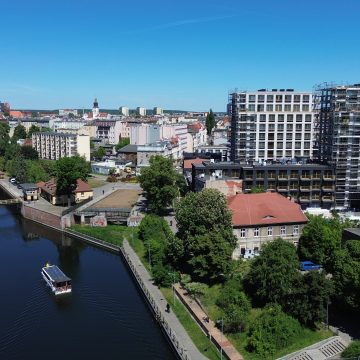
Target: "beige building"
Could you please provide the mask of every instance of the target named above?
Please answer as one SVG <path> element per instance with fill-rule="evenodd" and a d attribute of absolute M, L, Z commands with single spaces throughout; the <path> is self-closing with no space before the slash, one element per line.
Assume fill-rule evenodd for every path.
<path fill-rule="evenodd" d="M 308 220 L 302 211 L 299 205 L 289 200 L 285 197 L 277 193 L 259 193 L 257 194 L 239 194 L 228 198 L 228 207 L 232 213 L 233 231 L 237 239 L 237 246 L 233 253 L 233 258 L 238 259 L 247 252 L 256 253 L 261 249 L 262 245 L 267 243 L 277 238 L 281 238 L 288 241 L 297 246 L 302 231 Z"/>
<path fill-rule="evenodd" d="M 39 158 L 43 159 L 56 160 L 63 157 L 71 157 L 77 155 L 82 156 L 88 161 L 90 161 L 90 138 L 88 135 L 68 134 L 62 133 L 42 132 L 32 134 L 32 145 L 34 149 L 38 152 Z"/>
<path fill-rule="evenodd" d="M 153 112 L 154 115 L 162 115 L 163 113 L 163 109 L 159 107 L 154 107 Z"/>
<path fill-rule="evenodd" d="M 146 116 L 146 109 L 143 107 L 137 107 L 136 112 L 138 115 L 142 116 Z"/>

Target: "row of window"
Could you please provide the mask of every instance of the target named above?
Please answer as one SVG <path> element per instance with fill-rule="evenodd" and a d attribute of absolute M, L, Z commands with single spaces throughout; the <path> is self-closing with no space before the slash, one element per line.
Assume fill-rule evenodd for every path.
<path fill-rule="evenodd" d="M 304 104 L 301 106 L 300 104 L 296 104 L 292 105 L 288 104 L 283 105 L 281 104 L 275 104 L 275 106 L 272 104 L 267 104 L 266 106 L 263 104 L 257 104 L 259 105 L 252 104 L 248 104 L 248 107 L 244 104 L 240 104 L 239 107 L 239 111 L 264 112 L 266 108 L 267 113 L 268 112 L 274 112 L 272 111 L 279 112 L 298 112 L 302 111 L 305 112 L 309 112 L 310 108 L 308 104 Z"/>
<path fill-rule="evenodd" d="M 281 150 L 275 151 L 271 150 L 267 152 L 267 154 L 266 158 L 275 158 L 273 159 L 285 157 L 289 158 L 295 156 L 302 156 L 309 157 L 310 155 L 310 150 L 294 150 L 296 151 L 290 150 L 286 150 L 285 152 Z M 265 151 L 263 150 L 259 150 L 257 159 L 265 159 Z"/>
<path fill-rule="evenodd" d="M 280 103 L 278 102 L 292 103 L 290 102 L 300 103 L 301 101 L 305 103 L 309 103 L 310 99 L 310 95 L 290 94 L 283 95 L 283 94 L 270 95 L 258 94 L 257 95 L 253 94 L 252 95 L 248 95 L 248 101 L 251 102 L 261 102 L 265 102 L 265 98 L 267 103 L 275 102 Z M 239 102 L 246 101 L 246 97 L 245 94 L 241 94 L 239 99 L 241 101 Z"/>
<path fill-rule="evenodd" d="M 242 228 L 240 230 L 240 237 L 243 238 L 247 237 L 247 234 L 249 230 L 250 229 Z M 299 235 L 299 225 L 293 225 L 292 231 L 292 235 Z M 283 236 L 290 235 L 286 233 L 286 226 L 280 226 L 280 236 Z M 260 229 L 261 228 L 257 227 L 253 229 L 253 236 L 255 237 L 259 237 L 260 235 Z M 273 228 L 272 226 L 268 226 L 267 229 L 267 236 L 273 236 Z"/>
<path fill-rule="evenodd" d="M 302 143 L 297 141 L 294 145 L 292 142 L 285 142 L 287 143 L 281 142 L 276 142 L 276 145 L 277 149 L 281 149 L 285 148 L 289 150 L 289 149 L 293 149 L 293 148 L 295 144 L 295 149 L 302 149 L 302 148 L 306 149 L 310 149 L 312 147 L 311 146 L 310 142 L 306 142 Z M 265 149 L 265 142 L 259 142 L 258 144 L 258 148 L 261 149 Z M 267 148 L 269 149 L 274 148 L 274 143 L 267 143 Z"/>

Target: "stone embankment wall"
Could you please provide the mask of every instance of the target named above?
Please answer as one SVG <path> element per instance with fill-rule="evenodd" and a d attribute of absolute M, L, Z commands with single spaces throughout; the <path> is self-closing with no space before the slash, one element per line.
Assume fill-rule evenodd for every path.
<path fill-rule="evenodd" d="M 24 218 L 37 222 L 43 225 L 44 225 L 58 229 L 62 229 L 62 223 L 61 216 L 40 210 L 33 207 L 26 206 L 25 202 L 23 205 L 21 209 L 21 213 Z"/>

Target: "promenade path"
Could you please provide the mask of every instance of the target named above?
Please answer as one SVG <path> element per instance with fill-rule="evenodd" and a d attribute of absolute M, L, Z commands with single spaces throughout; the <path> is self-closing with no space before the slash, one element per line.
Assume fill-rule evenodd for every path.
<path fill-rule="evenodd" d="M 231 343 L 221 331 L 216 327 L 214 322 L 210 318 L 206 321 L 203 320 L 209 317 L 207 315 L 199 304 L 189 296 L 187 294 L 185 290 L 181 288 L 180 284 L 175 284 L 176 293 L 180 299 L 184 304 L 190 311 L 192 315 L 196 320 L 201 327 L 211 339 L 214 344 L 220 349 L 222 348 L 223 353 L 228 359 L 233 360 L 245 360 L 242 356 Z"/>
<path fill-rule="evenodd" d="M 203 355 L 199 351 L 194 344 L 184 328 L 175 315 L 172 310 L 168 313 L 165 311 L 166 309 L 167 302 L 160 290 L 154 285 L 150 275 L 147 270 L 142 264 L 136 253 L 134 251 L 129 244 L 127 240 L 124 240 L 123 244 L 123 248 L 133 263 L 136 267 L 137 272 L 138 272 L 156 304 L 160 310 L 162 317 L 164 318 L 171 328 L 174 331 L 179 342 L 186 350 L 186 354 L 188 359 L 197 360 L 206 360 L 207 358 Z"/>

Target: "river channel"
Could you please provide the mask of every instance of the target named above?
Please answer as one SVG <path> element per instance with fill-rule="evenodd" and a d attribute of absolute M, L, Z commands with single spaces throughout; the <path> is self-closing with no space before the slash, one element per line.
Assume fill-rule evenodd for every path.
<path fill-rule="evenodd" d="M 0 206 L 0 360 L 21 359 L 164 359 L 175 359 L 173 352 L 139 292 L 121 257 L 87 245 L 67 237 L 60 233 L 24 219 L 17 215 L 16 206 Z M 73 281 L 73 294 L 59 297 L 54 297 L 40 275 L 41 268 L 47 261 L 58 265 Z"/>

